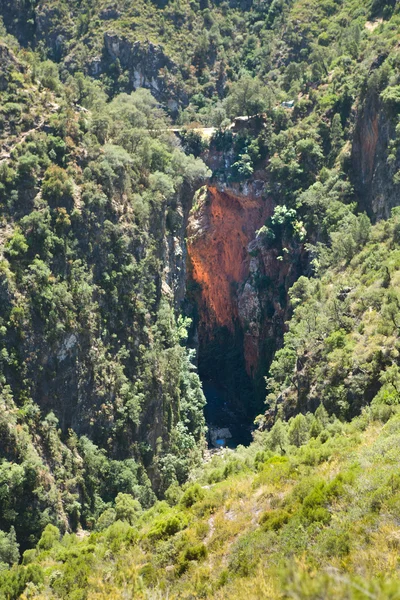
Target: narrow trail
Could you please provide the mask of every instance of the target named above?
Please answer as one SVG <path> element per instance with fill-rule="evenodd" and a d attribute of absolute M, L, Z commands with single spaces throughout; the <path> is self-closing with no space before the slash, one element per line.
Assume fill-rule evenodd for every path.
<path fill-rule="evenodd" d="M 14 142 L 11 147 L 8 148 L 0 153 L 0 162 L 8 159 L 11 157 L 11 153 L 15 148 L 15 147 L 21 143 L 31 134 L 42 129 L 46 121 L 45 117 L 41 117 L 39 123 L 34 127 L 20 135 Z"/>
<path fill-rule="evenodd" d="M 203 137 L 208 138 L 209 138 L 215 133 L 216 129 L 215 127 L 200 127 L 192 128 L 183 127 L 179 128 L 171 128 L 167 130 L 170 131 L 174 133 L 180 133 L 184 131 L 193 131 L 197 133 L 200 133 Z"/>
<path fill-rule="evenodd" d="M 11 145 L 4 143 L 0 146 L 0 162 L 10 159 L 12 151 L 20 144 L 31 134 L 41 130 L 44 126 L 50 114 L 54 114 L 59 109 L 59 105 L 51 102 L 49 114 L 40 118 L 39 123 L 27 131 L 21 134 L 13 141 Z M 158 131 L 166 131 L 178 134 L 187 131 L 192 131 L 198 133 L 206 139 L 210 139 L 218 129 L 215 127 L 173 127 Z M 78 105 L 75 107 L 81 112 L 91 112 L 87 109 Z M 239 119 L 248 119 L 248 117 L 239 117 Z M 232 123 L 230 127 L 231 128 L 235 125 Z"/>

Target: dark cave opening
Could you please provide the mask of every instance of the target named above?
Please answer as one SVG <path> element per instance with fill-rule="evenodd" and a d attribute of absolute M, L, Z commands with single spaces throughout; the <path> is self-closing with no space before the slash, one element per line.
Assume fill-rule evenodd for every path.
<path fill-rule="evenodd" d="M 233 334 L 225 327 L 218 327 L 205 337 L 200 334 L 198 357 L 198 370 L 207 402 L 204 413 L 209 430 L 208 441 L 210 447 L 227 446 L 233 448 L 240 444 L 247 445 L 251 442 L 254 418 L 263 409 L 257 399 L 254 381 L 247 375 L 243 350 L 243 343 L 240 331 Z"/>

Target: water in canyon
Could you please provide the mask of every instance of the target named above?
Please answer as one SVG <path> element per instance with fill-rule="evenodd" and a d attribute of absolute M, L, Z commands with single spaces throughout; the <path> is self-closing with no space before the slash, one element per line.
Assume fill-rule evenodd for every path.
<path fill-rule="evenodd" d="M 205 409 L 205 414 L 206 420 L 209 430 L 208 442 L 210 447 L 224 447 L 235 448 L 239 445 L 247 445 L 251 442 L 252 438 L 251 432 L 252 428 L 251 422 L 242 415 L 233 412 L 228 400 L 226 391 L 215 381 L 203 381 L 203 389 L 207 402 Z"/>

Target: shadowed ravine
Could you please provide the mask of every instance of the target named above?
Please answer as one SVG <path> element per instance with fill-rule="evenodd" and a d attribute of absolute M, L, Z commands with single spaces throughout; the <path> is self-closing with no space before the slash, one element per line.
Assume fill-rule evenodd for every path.
<path fill-rule="evenodd" d="M 207 402 L 205 409 L 205 415 L 209 431 L 208 436 L 208 442 L 210 447 L 223 446 L 234 448 L 240 444 L 245 445 L 249 445 L 252 439 L 251 432 L 251 425 L 248 420 L 235 413 L 230 409 L 229 404 L 225 399 L 226 395 L 216 382 L 212 381 L 203 381 L 203 389 Z M 232 437 L 223 437 L 227 434 L 226 429 L 228 429 Z M 221 430 L 219 435 L 215 435 L 219 432 L 213 430 Z"/>

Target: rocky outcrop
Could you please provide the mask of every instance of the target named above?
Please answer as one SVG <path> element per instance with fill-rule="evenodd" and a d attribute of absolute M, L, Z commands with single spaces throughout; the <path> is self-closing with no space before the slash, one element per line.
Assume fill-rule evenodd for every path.
<path fill-rule="evenodd" d="M 227 441 L 233 437 L 228 427 L 222 428 L 209 427 L 209 436 L 211 445 L 215 448 L 220 448 L 225 446 Z"/>
<path fill-rule="evenodd" d="M 166 103 L 172 111 L 182 104 L 187 104 L 188 100 L 185 94 L 181 92 L 175 83 L 173 75 L 178 71 L 174 62 L 165 54 L 161 45 L 156 45 L 150 42 L 132 41 L 112 31 L 104 33 L 104 45 L 102 57 L 92 57 L 88 66 L 89 74 L 96 77 L 109 70 L 110 65 L 118 61 L 121 69 L 127 72 L 129 79 L 129 88 L 133 90 L 143 87 L 149 89 L 154 97 L 158 100 Z"/>
<path fill-rule="evenodd" d="M 69 40 L 74 36 L 74 24 L 72 16 L 66 6 L 61 6 L 60 4 L 49 6 L 42 2 L 36 7 L 35 24 L 35 35 L 36 43 L 45 40 L 47 45 L 51 52 L 51 59 L 58 61 L 65 55 Z"/>
<path fill-rule="evenodd" d="M 186 232 L 187 225 L 195 191 L 203 182 L 198 182 L 196 186 L 185 185 L 176 199 L 175 203 L 166 216 L 162 232 L 163 250 L 161 259 L 164 266 L 162 276 L 162 293 L 172 300 L 176 309 L 179 310 L 184 299 L 186 291 L 187 277 L 187 246 L 185 242 Z"/>
<path fill-rule="evenodd" d="M 248 244 L 254 238 L 255 232 L 272 212 L 272 205 L 264 200 L 256 183 L 244 193 L 237 188 L 228 189 L 210 186 L 198 195 L 197 204 L 191 214 L 188 225 L 188 250 L 191 261 L 193 280 L 201 285 L 204 309 L 201 313 L 200 329 L 209 332 L 217 326 L 224 326 L 233 332 L 238 315 L 237 289 L 247 278 L 249 274 L 250 257 L 247 251 Z"/>
<path fill-rule="evenodd" d="M 10 71 L 14 69 L 21 72 L 25 69 L 22 66 L 17 60 L 15 56 L 8 46 L 4 44 L 0 43 L 0 92 L 6 89 L 8 84 Z"/>
<path fill-rule="evenodd" d="M 391 116 L 389 111 L 385 108 L 377 92 L 370 92 L 360 107 L 357 116 L 352 149 L 352 166 L 354 187 L 359 199 L 360 208 L 365 211 L 374 220 L 388 218 L 393 207 L 399 204 L 400 185 L 394 183 L 393 177 L 400 167 L 399 153 L 395 149 L 395 160 L 388 160 L 390 143 L 396 136 L 395 130 L 396 122 Z"/>

